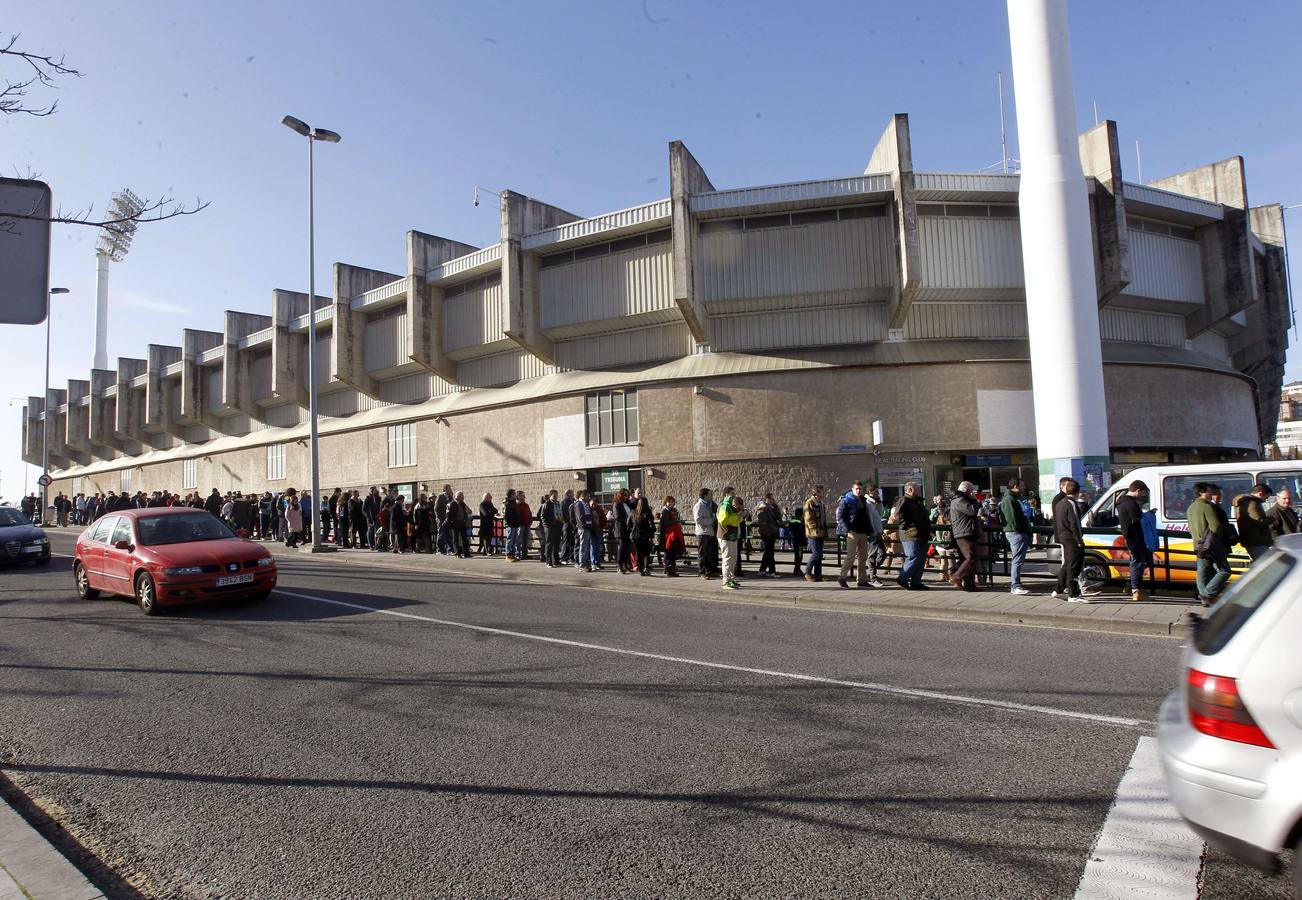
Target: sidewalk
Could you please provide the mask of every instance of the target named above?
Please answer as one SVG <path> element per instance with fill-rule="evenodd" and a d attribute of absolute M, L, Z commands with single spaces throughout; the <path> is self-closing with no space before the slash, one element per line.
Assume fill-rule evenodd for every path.
<path fill-rule="evenodd" d="M 1027 596 L 1012 595 L 1006 589 L 965 593 L 932 581 L 937 574 L 927 572 L 928 591 L 909 591 L 900 588 L 887 576 L 885 588 L 842 590 L 833 575 L 822 583 L 811 583 L 788 573 L 777 579 L 757 578 L 753 561 L 739 591 L 724 591 L 719 580 L 704 581 L 690 574 L 673 580 L 658 570 L 653 576 L 622 575 L 611 564 L 602 572 L 585 573 L 568 566 L 549 570 L 537 558 L 511 563 L 499 556 L 464 559 L 444 555 L 375 553 L 365 550 L 341 550 L 312 557 L 329 564 L 371 565 L 464 576 L 587 588 L 670 598 L 717 601 L 983 623 L 1033 626 L 1184 638 L 1189 631 L 1185 613 L 1195 606 L 1185 597 L 1137 603 L 1120 594 L 1104 594 L 1083 605 L 1051 598 L 1048 584 Z M 306 553 L 306 548 L 289 549 L 277 542 L 265 543 L 278 558 Z"/>
<path fill-rule="evenodd" d="M 102 900 L 105 895 L 95 887 L 8 804 L 0 798 L 0 900 Z"/>

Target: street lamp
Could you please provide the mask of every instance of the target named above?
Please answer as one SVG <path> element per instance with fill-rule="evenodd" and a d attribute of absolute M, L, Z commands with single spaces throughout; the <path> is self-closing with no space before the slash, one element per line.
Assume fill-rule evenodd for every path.
<path fill-rule="evenodd" d="M 308 358 L 309 380 L 309 432 L 312 510 L 311 536 L 311 552 L 316 553 L 335 549 L 322 543 L 320 513 L 322 506 L 319 485 L 318 426 L 318 396 L 316 354 L 317 338 L 314 275 L 314 227 L 313 148 L 315 142 L 339 143 L 340 135 L 335 132 L 311 127 L 297 118 L 287 115 L 282 118 L 282 124 L 308 140 L 308 236 L 309 264 L 308 287 L 309 307 Z"/>
<path fill-rule="evenodd" d="M 51 480 L 49 474 L 49 463 L 50 381 L 50 362 L 51 340 L 52 306 L 47 311 L 46 323 L 45 372 L 43 407 L 42 462 L 42 475 L 39 481 L 41 488 L 41 505 L 39 513 L 40 523 L 44 526 L 48 500 L 48 488 Z M 55 287 L 48 290 L 51 296 L 70 293 L 67 288 Z"/>

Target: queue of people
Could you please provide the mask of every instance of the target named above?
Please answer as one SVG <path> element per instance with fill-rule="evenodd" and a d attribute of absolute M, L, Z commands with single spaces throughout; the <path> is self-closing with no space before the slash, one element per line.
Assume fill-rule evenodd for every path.
<path fill-rule="evenodd" d="M 550 568 L 565 566 L 596 572 L 611 564 L 622 574 L 681 576 L 689 531 L 696 538 L 696 576 L 720 582 L 724 591 L 741 588 L 743 547 L 758 539 L 760 556 L 755 576 L 778 579 L 777 549 L 792 553 L 792 575 L 821 583 L 827 540 L 841 541 L 845 549 L 835 578 L 840 589 L 880 589 L 898 559 L 894 583 L 907 590 L 927 590 L 926 572 L 937 573 L 936 581 L 966 592 L 993 585 L 995 560 L 1006 549 L 1010 593 L 1030 594 L 1023 577 L 1028 553 L 1039 539 L 1034 526 L 1049 523 L 1061 556 L 1052 597 L 1073 603 L 1086 602 L 1099 585 L 1082 578 L 1085 554 L 1081 484 L 1062 477 L 1057 494 L 1042 515 L 1038 497 L 1015 478 L 996 500 L 965 480 L 951 496 L 924 497 L 919 483 L 910 481 L 888 511 L 874 486 L 857 480 L 840 496 L 829 501 L 825 486 L 815 485 L 803 503 L 784 510 L 770 492 L 750 505 L 732 488 L 701 488 L 690 508 L 681 512 L 673 495 L 655 503 L 639 488 L 617 490 L 605 505 L 589 490 L 545 492 L 535 509 L 523 490 L 507 489 L 500 503 L 486 492 L 475 509 L 448 483 L 435 495 L 422 494 L 410 499 L 391 489 L 335 490 L 318 505 L 307 491 L 178 493 L 167 491 L 57 496 L 51 502 L 57 524 L 85 526 L 107 513 L 124 509 L 176 506 L 204 509 L 249 538 L 298 546 L 319 530 L 322 542 L 375 552 L 442 554 L 466 558 L 502 554 L 512 563 L 537 559 Z M 1209 606 L 1231 579 L 1230 549 L 1240 543 L 1254 560 L 1281 535 L 1297 532 L 1299 523 L 1290 492 L 1259 484 L 1233 501 L 1237 530 L 1223 506 L 1220 487 L 1199 482 L 1187 513 L 1196 558 L 1198 600 Z M 1130 594 L 1135 602 L 1150 599 L 1143 586 L 1159 545 L 1155 513 L 1148 509 L 1149 489 L 1135 480 L 1116 504 L 1116 517 L 1129 562 Z M 23 499 L 23 512 L 35 521 L 40 503 L 35 496 Z"/>

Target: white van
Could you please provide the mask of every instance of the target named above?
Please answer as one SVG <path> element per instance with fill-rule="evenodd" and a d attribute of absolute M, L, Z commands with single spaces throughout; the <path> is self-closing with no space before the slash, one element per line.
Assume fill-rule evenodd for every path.
<path fill-rule="evenodd" d="M 1275 493 L 1287 487 L 1297 503 L 1302 486 L 1302 461 L 1246 461 L 1241 462 L 1150 466 L 1134 469 L 1100 495 L 1083 521 L 1087 527 L 1107 528 L 1116 526 L 1115 505 L 1132 481 L 1141 480 L 1150 488 L 1149 508 L 1156 511 L 1158 530 L 1188 531 L 1186 511 L 1195 498 L 1194 485 L 1203 481 L 1218 484 L 1223 492 L 1222 506 L 1232 521 L 1237 516 L 1232 504 L 1235 497 L 1249 492 L 1257 482 L 1268 484 Z M 1121 536 L 1086 534 L 1086 578 L 1093 581 L 1127 578 L 1126 567 L 1109 566 L 1109 559 L 1128 559 Z M 1171 538 L 1171 581 L 1194 581 L 1194 560 L 1191 541 Z M 1165 577 L 1165 554 L 1157 552 L 1154 561 L 1157 576 Z M 1231 562 L 1236 573 L 1247 567 L 1247 559 L 1233 558 Z M 1235 557 L 1243 556 L 1243 550 L 1235 547 Z"/>

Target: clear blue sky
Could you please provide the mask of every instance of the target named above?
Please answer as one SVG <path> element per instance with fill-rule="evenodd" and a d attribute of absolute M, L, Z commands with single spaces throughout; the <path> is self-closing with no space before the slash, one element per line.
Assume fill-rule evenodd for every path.
<path fill-rule="evenodd" d="M 95 4 L 57 0 L 13 8 L 0 27 L 21 33 L 25 49 L 61 54 L 85 75 L 32 98 L 60 100 L 57 115 L 40 119 L 8 115 L 0 123 L 4 170 L 39 171 L 65 210 L 103 204 L 116 188 L 212 201 L 200 216 L 143 227 L 127 260 L 112 269 L 110 356 L 144 356 L 148 342 L 179 344 L 183 326 L 220 330 L 222 309 L 269 313 L 272 288 L 306 289 L 304 142 L 277 123 L 286 112 L 343 134 L 343 142 L 318 151 L 317 280 L 327 286 L 333 260 L 398 272 L 405 266 L 404 234 L 411 227 L 483 246 L 497 239 L 496 204 L 470 205 L 473 187 L 512 188 L 586 216 L 668 196 L 667 142 L 683 139 L 720 187 L 859 174 L 888 116 L 903 111 L 911 116 L 915 165 L 924 170 L 975 170 L 1000 160 L 996 72 L 1010 70 L 1005 4 L 998 2 L 695 2 L 679 0 L 532 3 L 318 2 L 309 4 L 158 2 Z M 1249 4 L 1093 0 L 1073 3 L 1072 36 L 1080 126 L 1093 124 L 1092 102 L 1119 124 L 1127 178 L 1136 179 L 1133 140 L 1141 140 L 1147 181 L 1239 153 L 1246 158 L 1251 202 L 1302 203 L 1301 4 L 1279 0 Z M 91 359 L 95 232 L 86 227 L 56 226 L 51 282 L 72 289 L 55 307 L 52 385 L 87 376 Z M 3 398 L 25 397 L 41 389 L 41 329 L 0 325 Z M 13 498 L 22 490 L 19 400 L 0 420 L 0 495 Z M 1010 89 L 1008 103 L 1011 147 L 1017 148 Z M 1302 216 L 1292 213 L 1289 224 L 1302 236 Z M 19 77 L 11 62 L 0 74 Z"/>

